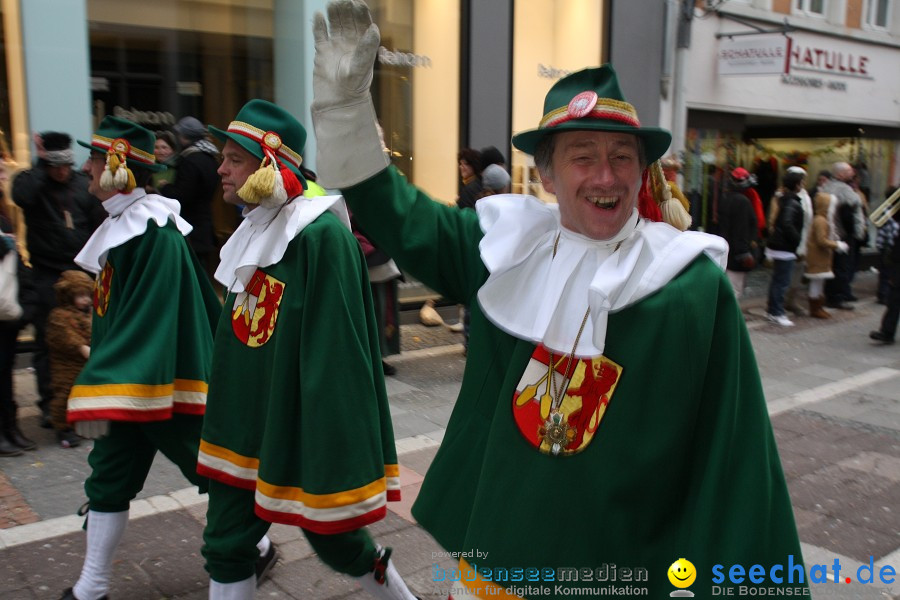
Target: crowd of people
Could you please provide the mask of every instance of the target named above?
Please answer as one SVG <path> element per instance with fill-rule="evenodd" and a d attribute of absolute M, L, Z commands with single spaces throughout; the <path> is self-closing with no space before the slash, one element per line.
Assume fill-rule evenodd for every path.
<path fill-rule="evenodd" d="M 782 328 L 795 325 L 786 312 L 827 320 L 833 316 L 827 309 L 850 311 L 858 299 L 851 287 L 859 268 L 862 251 L 869 242 L 869 199 L 863 189 L 858 167 L 839 160 L 828 170 L 819 171 L 814 186 L 807 189 L 808 173 L 803 167 L 796 165 L 786 167 L 780 186 L 765 207 L 757 191 L 755 178 L 745 168 L 737 167 L 730 172 L 714 205 L 709 231 L 726 239 L 729 245 L 727 274 L 738 297 L 743 296 L 747 274 L 764 263 L 771 266 L 766 315 L 768 320 Z M 879 276 L 877 303 L 887 305 L 881 328 L 870 335 L 873 340 L 887 344 L 893 343 L 896 331 L 895 309 L 889 298 L 895 261 L 890 257 L 897 240 L 896 214 L 879 228 L 875 246 Z M 805 280 L 807 284 L 808 311 L 801 306 L 797 298 Z M 890 188 L 884 193 L 887 199 L 895 190 Z"/>
<path fill-rule="evenodd" d="M 114 555 L 127 526 L 130 507 L 159 451 L 209 500 L 203 547 L 212 600 L 249 600 L 278 557 L 267 533 L 272 523 L 298 526 L 323 562 L 382 600 L 414 600 L 389 549 L 376 543 L 366 526 L 385 518 L 387 502 L 400 500 L 399 467 L 385 382 L 392 369 L 382 358 L 398 351 L 397 282 L 403 270 L 466 309 L 467 367 L 446 434 L 412 510 L 417 520 L 450 553 L 478 548 L 485 557 L 477 570 L 461 558 L 460 568 L 473 573 L 466 598 L 498 597 L 504 590 L 483 571 L 512 565 L 580 568 L 618 562 L 664 574 L 674 558 L 687 555 L 700 572 L 716 563 L 754 564 L 802 554 L 750 341 L 738 302 L 746 273 L 765 258 L 773 263 L 767 314 L 772 323 L 789 327 L 787 294 L 807 276 L 811 316 L 828 319 L 827 307 L 851 310 L 853 273 L 866 228 L 864 204 L 847 163 L 836 163 L 810 193 L 802 167 L 788 169 L 766 215 L 746 169 L 734 168 L 718 207 L 716 235 L 686 230 L 690 218 L 664 157 L 672 138 L 667 130 L 642 125 L 610 65 L 570 73 L 549 89 L 537 127 L 514 135 L 513 146 L 534 157 L 543 187 L 558 204 L 511 193 L 505 157 L 495 148 L 460 151 L 458 208 L 442 205 L 408 182 L 385 154 L 368 87 L 380 36 L 364 2 L 335 0 L 315 19 L 316 59 L 312 111 L 320 182 L 301 163 L 308 133 L 294 115 L 266 100 L 251 99 L 224 129 L 183 117 L 172 132 L 153 132 L 124 119 L 106 116 L 83 146 L 91 154 L 78 172 L 69 135 L 51 131 L 35 136 L 36 164 L 14 177 L 11 195 L 24 214 L 24 237 L 9 202 L 0 202 L 1 256 L 12 268 L 18 304 L 1 318 L 0 456 L 14 456 L 36 446 L 19 428 L 12 386 L 12 360 L 21 324 L 32 323 L 42 419 L 66 448 L 90 439 L 85 561 L 63 600 L 96 600 L 108 597 Z M 900 286 L 897 222 L 879 233 L 888 310 L 874 341 L 894 341 Z M 597 515 L 567 529 L 564 545 L 535 544 L 535 533 L 562 502 L 570 515 Z M 210 208 L 216 197 L 240 209 L 244 220 L 219 248 Z M 667 578 L 646 582 L 652 597 L 671 591 Z"/>

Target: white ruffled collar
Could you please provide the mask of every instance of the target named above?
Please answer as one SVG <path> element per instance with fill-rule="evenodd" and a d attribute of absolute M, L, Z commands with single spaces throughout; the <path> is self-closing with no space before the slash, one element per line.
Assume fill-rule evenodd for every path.
<path fill-rule="evenodd" d="M 587 321 L 573 353 L 580 357 L 594 357 L 604 352 L 609 313 L 624 309 L 662 288 L 703 252 L 724 268 L 728 247 L 722 238 L 695 232 L 681 232 L 668 225 L 640 219 L 635 212 L 613 240 L 596 241 L 561 227 L 558 206 L 544 203 L 533 196 L 511 195 L 490 196 L 479 201 L 476 208 L 484 235 L 480 245 L 481 258 L 491 275 L 478 292 L 479 303 L 487 318 L 497 326 L 515 337 L 544 345 L 557 352 L 571 353 L 587 310 Z"/>
<path fill-rule="evenodd" d="M 153 194 L 147 194 L 143 188 L 137 188 L 128 194 L 117 194 L 102 203 L 109 216 L 96 230 L 74 260 L 77 265 L 90 272 L 96 274 L 102 270 L 109 250 L 145 233 L 147 228 L 148 221 L 153 220 L 159 227 L 163 227 L 171 219 L 182 234 L 187 235 L 192 230 L 192 226 L 180 216 L 180 203 L 176 200 Z"/>
<path fill-rule="evenodd" d="M 342 195 L 309 197 L 298 196 L 286 203 L 276 207 L 258 206 L 251 210 L 244 210 L 245 218 L 220 251 L 220 263 L 215 273 L 215 279 L 232 292 L 242 292 L 257 268 L 271 265 L 280 261 L 291 241 L 308 225 L 326 211 L 332 211 L 349 230 L 350 228 L 349 216 Z"/>

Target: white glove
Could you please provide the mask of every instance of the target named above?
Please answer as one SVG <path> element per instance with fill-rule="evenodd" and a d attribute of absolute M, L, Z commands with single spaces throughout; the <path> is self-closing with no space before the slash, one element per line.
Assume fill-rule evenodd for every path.
<path fill-rule="evenodd" d="M 87 421 L 76 421 L 74 427 L 76 434 L 84 438 L 91 439 L 98 439 L 108 435 L 109 432 L 110 420 L 89 420 Z"/>
<path fill-rule="evenodd" d="M 837 245 L 835 249 L 838 253 L 842 254 L 846 254 L 848 252 L 849 248 L 848 244 L 846 242 L 838 240 L 836 243 Z"/>
<path fill-rule="evenodd" d="M 382 149 L 381 139 L 376 127 L 376 116 L 369 89 L 373 76 L 374 63 L 380 42 L 380 35 L 365 3 L 359 0 L 332 0 L 328 5 L 328 27 L 321 12 L 315 15 L 313 29 L 316 51 L 313 76 L 314 98 L 311 110 L 317 145 L 317 168 L 320 184 L 327 188 L 346 188 L 366 180 L 386 168 L 390 162 Z"/>

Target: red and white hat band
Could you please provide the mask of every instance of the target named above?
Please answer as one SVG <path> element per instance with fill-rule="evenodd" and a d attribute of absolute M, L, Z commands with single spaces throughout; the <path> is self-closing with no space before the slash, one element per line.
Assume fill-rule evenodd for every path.
<path fill-rule="evenodd" d="M 607 98 L 599 98 L 595 92 L 587 90 L 574 96 L 567 106 L 556 109 L 546 114 L 540 122 L 539 128 L 551 128 L 574 119 L 602 119 L 616 121 L 634 127 L 641 127 L 636 111 L 632 105 L 623 101 Z"/>
<path fill-rule="evenodd" d="M 227 131 L 233 133 L 246 137 L 258 143 L 263 150 L 264 154 L 269 156 L 276 155 L 298 169 L 302 162 L 302 158 L 299 154 L 283 143 L 281 137 L 275 132 L 262 130 L 246 122 L 232 121 L 229 125 Z"/>

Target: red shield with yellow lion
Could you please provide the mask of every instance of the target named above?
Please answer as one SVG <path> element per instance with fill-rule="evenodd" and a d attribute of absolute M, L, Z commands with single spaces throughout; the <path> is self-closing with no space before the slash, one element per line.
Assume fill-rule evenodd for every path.
<path fill-rule="evenodd" d="M 232 328 L 238 339 L 249 347 L 259 347 L 269 341 L 275 330 L 280 302 L 283 296 L 285 283 L 257 269 L 248 283 L 244 292 L 237 294 L 232 312 Z"/>

